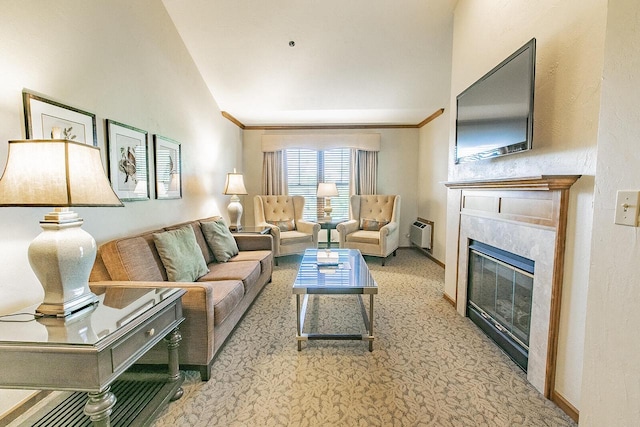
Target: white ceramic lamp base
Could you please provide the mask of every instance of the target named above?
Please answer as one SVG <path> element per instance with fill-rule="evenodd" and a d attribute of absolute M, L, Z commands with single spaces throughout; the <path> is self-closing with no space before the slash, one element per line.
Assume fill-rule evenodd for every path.
<path fill-rule="evenodd" d="M 35 310 L 40 314 L 51 316 L 64 317 L 97 301 L 96 295 L 91 292 L 88 285 L 88 280 L 96 255 L 96 243 L 92 236 L 81 228 L 83 221 L 73 212 L 65 211 L 63 216 L 58 212 L 47 215 L 41 225 L 43 232 L 31 243 L 28 253 L 29 261 L 33 270 L 44 289 L 44 298 L 42 304 Z M 57 219 L 51 219 L 55 216 L 62 217 Z"/>
<path fill-rule="evenodd" d="M 324 220 L 330 221 L 331 219 L 332 208 L 331 204 L 331 200 L 328 196 L 327 198 L 325 198 L 324 215 Z"/>
<path fill-rule="evenodd" d="M 243 208 L 237 195 L 232 195 L 230 202 L 228 206 L 228 213 L 230 222 L 229 229 L 232 231 L 242 231 L 241 219 L 243 211 Z"/>

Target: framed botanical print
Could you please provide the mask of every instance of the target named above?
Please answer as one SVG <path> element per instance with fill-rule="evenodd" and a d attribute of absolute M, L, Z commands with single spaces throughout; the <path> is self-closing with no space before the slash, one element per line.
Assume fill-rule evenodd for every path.
<path fill-rule="evenodd" d="M 107 119 L 106 124 L 109 176 L 113 190 L 121 200 L 126 201 L 148 200 L 150 197 L 148 173 L 149 169 L 148 154 L 148 133 L 144 131 L 131 126 Z"/>
<path fill-rule="evenodd" d="M 178 199 L 182 197 L 181 173 L 181 144 L 173 140 L 158 135 L 154 135 L 154 162 L 156 183 L 155 187 L 156 195 L 156 199 Z"/>
<path fill-rule="evenodd" d="M 26 139 L 65 139 L 97 146 L 96 119 L 95 114 L 74 108 L 46 98 L 27 91 L 23 91 L 23 98 L 25 121 Z"/>

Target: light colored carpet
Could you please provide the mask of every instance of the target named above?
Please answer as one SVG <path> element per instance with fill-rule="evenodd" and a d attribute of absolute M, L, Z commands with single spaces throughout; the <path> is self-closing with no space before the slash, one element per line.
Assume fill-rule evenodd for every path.
<path fill-rule="evenodd" d="M 214 362 L 211 380 L 202 383 L 195 372 L 187 372 L 184 396 L 167 407 L 155 423 L 154 427 L 175 426 L 569 426 L 577 425 L 551 402 L 538 393 L 526 380 L 524 373 L 467 319 L 460 316 L 443 298 L 444 271 L 416 250 L 401 250 L 382 267 L 378 258 L 366 258 L 379 289 L 376 299 L 374 351 L 370 353 L 364 341 L 314 341 L 303 344 L 303 351 L 298 353 L 295 338 L 295 298 L 290 290 L 301 258 L 294 256 L 281 259 L 273 274 L 273 282 L 267 285 Z M 315 321 L 322 332 L 351 332 L 361 319 L 355 296 L 322 296 L 310 302 L 308 319 Z"/>

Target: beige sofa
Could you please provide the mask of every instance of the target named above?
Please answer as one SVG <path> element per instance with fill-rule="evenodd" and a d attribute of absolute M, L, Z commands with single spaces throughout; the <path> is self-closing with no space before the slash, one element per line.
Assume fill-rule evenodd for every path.
<path fill-rule="evenodd" d="M 170 226 L 129 237 L 120 238 L 101 245 L 90 278 L 90 288 L 97 293 L 102 293 L 106 287 L 120 286 L 133 287 L 174 287 L 185 288 L 187 292 L 182 299 L 185 320 L 180 327 L 182 338 L 179 351 L 181 369 L 199 370 L 203 380 L 210 379 L 211 367 L 215 356 L 249 307 L 266 283 L 270 282 L 273 269 L 272 239 L 271 235 L 241 234 L 234 235 L 240 253 L 227 262 L 217 263 L 200 227 L 203 222 L 220 220 L 219 216 Z M 153 233 L 174 230 L 186 225 L 191 226 L 210 272 L 194 282 L 168 282 L 166 271 L 154 242 Z M 161 343 L 149 352 L 139 362 L 147 364 L 167 364 L 166 344 Z"/>

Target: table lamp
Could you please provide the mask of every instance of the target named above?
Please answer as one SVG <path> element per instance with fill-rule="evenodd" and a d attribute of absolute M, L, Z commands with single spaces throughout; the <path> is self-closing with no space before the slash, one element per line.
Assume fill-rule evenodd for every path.
<path fill-rule="evenodd" d="M 124 206 L 112 189 L 103 169 L 99 148 L 67 140 L 17 140 L 9 142 L 7 163 L 0 181 L 0 206 L 45 207 L 54 207 L 53 211 L 45 215 L 39 224 L 44 231 L 29 245 L 28 256 L 30 264 L 44 290 L 44 300 L 35 312 L 45 316 L 64 317 L 95 303 L 98 297 L 89 290 L 88 280 L 96 255 L 96 243 L 92 236 L 81 229 L 83 220 L 68 207 L 83 207 Z"/>
<path fill-rule="evenodd" d="M 230 222 L 229 230 L 234 231 L 242 231 L 241 219 L 243 211 L 243 208 L 240 202 L 238 195 L 248 195 L 247 191 L 245 187 L 242 174 L 236 173 L 236 169 L 234 167 L 234 173 L 227 173 L 225 186 L 223 194 L 232 196 L 228 207 L 228 211 Z"/>
<path fill-rule="evenodd" d="M 330 198 L 332 197 L 339 196 L 338 191 L 335 183 L 318 183 L 317 198 L 325 198 L 324 209 L 325 220 L 331 220 L 331 214 L 332 210 Z"/>

